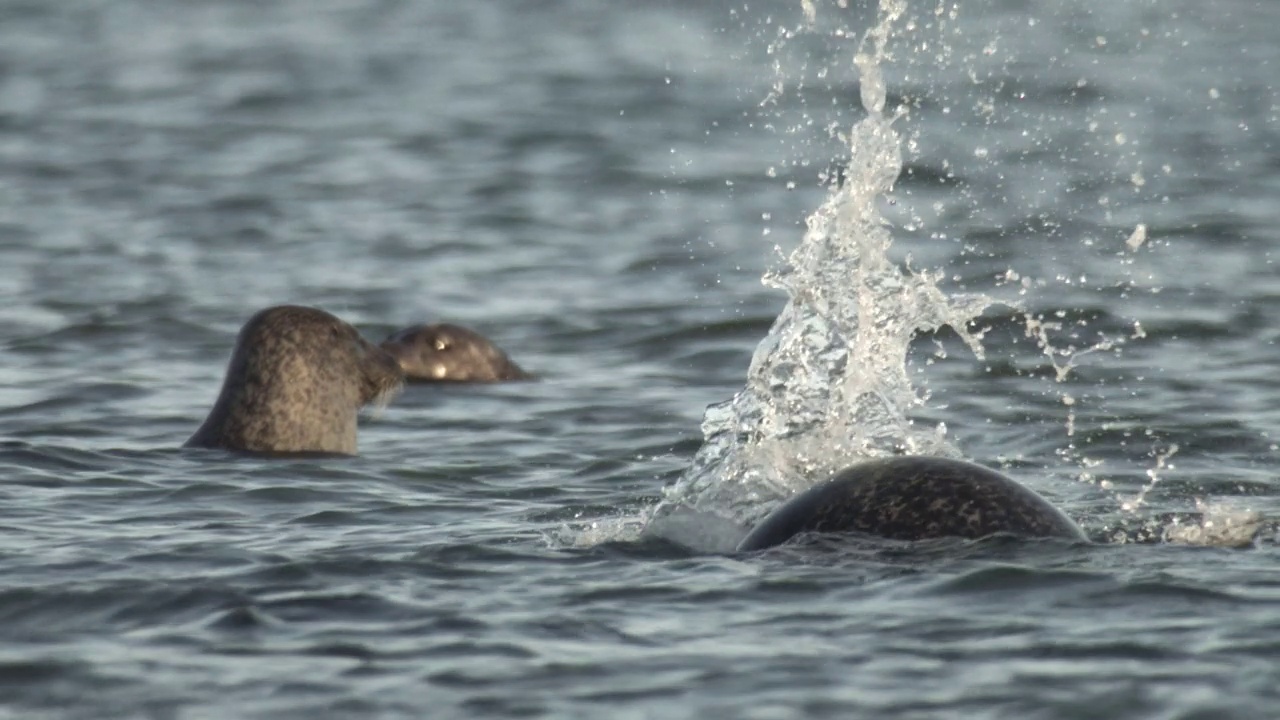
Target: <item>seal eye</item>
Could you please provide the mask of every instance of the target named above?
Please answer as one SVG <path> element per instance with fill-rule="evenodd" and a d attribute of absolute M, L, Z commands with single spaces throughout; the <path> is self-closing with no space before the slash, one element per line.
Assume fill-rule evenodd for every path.
<path fill-rule="evenodd" d="M 436 338 L 434 345 L 437 351 L 443 351 L 448 350 L 451 346 L 451 340 L 446 336 L 441 336 Z"/>

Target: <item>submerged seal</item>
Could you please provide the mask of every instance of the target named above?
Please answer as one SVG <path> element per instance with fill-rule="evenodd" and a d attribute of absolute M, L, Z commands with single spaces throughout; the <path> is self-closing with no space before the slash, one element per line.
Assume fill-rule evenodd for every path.
<path fill-rule="evenodd" d="M 285 305 L 264 309 L 253 316 L 240 331 L 219 397 L 206 419 L 184 446 L 263 452 L 319 452 L 355 454 L 357 449 L 357 414 L 365 404 L 390 397 L 403 383 L 403 376 L 395 359 L 363 338 L 354 327 L 326 312 L 315 308 Z"/>
<path fill-rule="evenodd" d="M 801 532 L 855 532 L 896 540 L 916 540 L 945 537 L 978 538 L 1001 532 L 1030 537 L 1050 537 L 1082 541 L 1087 539 L 1081 529 L 1069 518 L 1036 493 L 997 472 L 975 464 L 946 458 L 904 456 L 871 461 L 847 468 L 825 482 L 800 493 L 776 508 L 739 543 L 737 551 L 752 551 L 779 545 Z"/>
<path fill-rule="evenodd" d="M 442 323 L 412 326 L 393 334 L 381 343 L 381 347 L 395 357 L 408 380 L 423 382 L 492 382 L 534 379 L 508 358 L 507 354 L 479 333 L 457 325 Z"/>

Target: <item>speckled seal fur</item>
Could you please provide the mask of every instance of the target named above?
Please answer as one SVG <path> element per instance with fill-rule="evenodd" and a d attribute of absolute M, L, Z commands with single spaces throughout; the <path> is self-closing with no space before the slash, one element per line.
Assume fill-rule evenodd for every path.
<path fill-rule="evenodd" d="M 354 327 L 320 309 L 288 305 L 269 308 L 257 313 L 241 328 L 219 397 L 203 424 L 187 442 L 186 447 L 216 448 L 267 453 L 311 452 L 353 454 L 357 452 L 357 418 L 360 408 L 375 400 L 384 401 L 403 385 L 403 375 L 394 357 L 365 340 Z"/>
<path fill-rule="evenodd" d="M 408 380 L 415 382 L 492 382 L 535 379 L 513 362 L 503 351 L 482 335 L 461 326 L 446 323 L 418 325 L 396 332 L 382 342 L 381 347 L 397 359 Z"/>
<path fill-rule="evenodd" d="M 855 532 L 896 540 L 917 540 L 946 537 L 979 538 L 1001 532 L 1030 537 L 1049 537 L 1085 541 L 1085 534 L 1072 520 L 1033 491 L 986 467 L 952 459 L 904 456 L 871 461 L 847 468 L 827 481 L 793 497 L 774 510 L 739 543 L 738 551 L 758 550 L 780 544 L 802 532 Z"/>

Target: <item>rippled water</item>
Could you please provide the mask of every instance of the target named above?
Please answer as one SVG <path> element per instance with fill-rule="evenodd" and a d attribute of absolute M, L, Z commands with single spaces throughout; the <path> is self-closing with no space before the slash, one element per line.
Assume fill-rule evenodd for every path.
<path fill-rule="evenodd" d="M 1054 500 L 1101 542 L 1088 547 L 995 540 L 867 547 L 826 539 L 746 557 L 706 551 L 639 534 L 648 512 L 695 458 L 704 408 L 733 396 L 787 297 L 759 280 L 799 239 L 849 155 L 827 125 L 846 131 L 863 116 L 851 52 L 874 13 L 800 1 L 675 3 L 351 1 L 111 3 L 0 2 L 0 414 L 0 709 L 12 717 L 555 717 L 1268 718 L 1280 696 L 1280 584 L 1274 571 L 1280 384 L 1274 379 L 1280 306 L 1275 199 L 1280 193 L 1279 6 L 1264 2 L 911 3 L 884 68 L 890 108 L 905 104 L 906 171 L 884 203 L 894 261 L 942 271 L 942 290 L 1002 298 L 970 330 L 984 333 L 980 360 L 949 330 L 917 340 L 907 371 L 927 401 L 912 412 L 967 457 L 1005 470 Z M 262 460 L 178 450 L 213 402 L 236 330 L 255 310 L 280 301 L 325 306 L 376 339 L 409 323 L 445 318 L 484 331 L 543 382 L 488 387 L 414 387 L 362 424 L 359 458 Z M 1236 549 L 1223 526 L 1254 521 L 1265 518 L 1254 542 Z"/>

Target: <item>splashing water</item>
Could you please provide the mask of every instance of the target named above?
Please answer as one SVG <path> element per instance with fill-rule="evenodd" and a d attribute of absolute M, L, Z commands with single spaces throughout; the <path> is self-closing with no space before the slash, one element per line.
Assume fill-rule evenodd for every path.
<path fill-rule="evenodd" d="M 946 296 L 936 284 L 941 275 L 896 266 L 886 255 L 893 239 L 876 204 L 889 192 L 902 169 L 901 140 L 892 125 L 902 114 L 885 115 L 886 89 L 881 71 L 892 29 L 905 10 L 905 0 L 881 0 L 877 24 L 864 35 L 854 55 L 866 117 L 840 138 L 851 151 L 844 185 L 835 188 L 808 221 L 803 241 L 780 267 L 765 274 L 764 283 L 784 290 L 790 299 L 753 356 L 746 385 L 732 400 L 707 408 L 703 423 L 704 443 L 689 470 L 667 491 L 654 519 L 707 513 L 743 525 L 760 518 L 776 501 L 821 480 L 852 461 L 905 452 L 958 456 L 945 437 L 945 428 L 915 426 L 907 414 L 925 401 L 907 376 L 907 354 L 914 334 L 950 325 L 981 358 L 982 347 L 965 325 L 995 301 L 983 295 Z M 671 536 L 657 521 L 650 529 Z"/>
<path fill-rule="evenodd" d="M 1194 505 L 1199 514 L 1198 521 L 1185 523 L 1176 518 L 1163 527 L 1163 539 L 1168 543 L 1221 547 L 1242 548 L 1252 546 L 1262 527 L 1265 519 L 1262 514 L 1246 507 L 1239 507 L 1231 502 L 1214 502 L 1197 498 Z"/>
<path fill-rule="evenodd" d="M 897 266 L 887 255 L 893 238 L 877 205 L 890 192 L 903 167 L 901 138 L 893 125 L 906 114 L 901 108 L 886 114 L 887 89 L 881 69 L 890 58 L 887 47 L 906 8 L 905 0 L 880 0 L 877 23 L 863 35 L 853 56 L 865 117 L 840 139 L 850 152 L 844 184 L 833 188 L 822 206 L 809 217 L 802 242 L 763 282 L 786 292 L 789 300 L 753 357 L 745 387 L 730 400 L 707 408 L 702 426 L 705 441 L 689 470 L 664 493 L 663 501 L 640 521 L 643 532 L 695 547 L 731 550 L 743 531 L 784 498 L 859 460 L 901 453 L 959 456 L 941 428 L 913 424 L 910 414 L 927 400 L 907 376 L 908 351 L 915 334 L 950 325 L 981 360 L 982 346 L 966 325 L 996 301 L 1018 311 L 1024 307 L 1017 299 L 997 301 L 985 295 L 946 295 L 936 284 L 943 275 Z M 1235 547 L 1251 543 L 1263 520 L 1254 512 L 1197 500 L 1198 518 L 1187 521 L 1150 517 L 1144 524 L 1150 534 L 1167 542 Z M 1027 333 L 1053 365 L 1055 385 L 1062 385 L 1086 356 L 1119 351 L 1128 338 L 1104 336 L 1083 345 L 1071 337 L 1060 347 L 1055 335 L 1063 327 L 1030 311 L 1023 316 Z M 1067 408 L 1066 446 L 1057 452 L 1062 459 L 1081 468 L 1079 479 L 1110 491 L 1109 483 L 1093 477 L 1094 461 L 1075 443 L 1075 395 L 1057 390 Z M 1132 499 L 1116 496 L 1117 508 L 1128 517 L 1138 513 L 1167 459 L 1154 447 L 1151 483 Z M 1146 226 L 1139 223 L 1124 244 L 1131 255 L 1146 243 Z M 818 9 L 812 0 L 801 0 L 807 26 L 815 27 Z M 785 89 L 780 78 L 766 102 L 775 102 Z M 638 528 L 634 518 L 625 521 L 629 531 Z M 1134 337 L 1141 337 L 1141 326 L 1134 324 Z"/>

